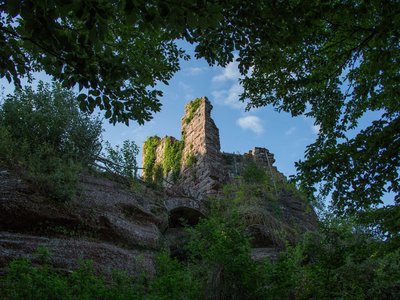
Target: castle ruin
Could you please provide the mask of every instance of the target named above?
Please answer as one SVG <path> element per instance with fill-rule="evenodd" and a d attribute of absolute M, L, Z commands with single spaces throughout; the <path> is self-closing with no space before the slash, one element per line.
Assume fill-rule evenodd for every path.
<path fill-rule="evenodd" d="M 194 100 L 186 105 L 185 110 L 185 114 L 182 118 L 182 136 L 180 141 L 173 137 L 156 138 L 158 143 L 152 151 L 155 153 L 154 162 L 151 166 L 155 171 L 149 173 L 148 166 L 145 165 L 146 156 L 151 152 L 148 145 L 143 145 L 143 166 L 144 168 L 143 177 L 149 179 L 150 176 L 154 180 L 156 176 L 162 177 L 161 180 L 163 186 L 176 189 L 189 196 L 196 199 L 203 199 L 211 195 L 217 195 L 221 190 L 223 184 L 242 174 L 246 167 L 251 163 L 255 163 L 258 168 L 262 168 L 276 181 L 286 181 L 285 176 L 273 165 L 275 161 L 274 155 L 265 148 L 257 147 L 244 154 L 225 153 L 220 151 L 220 142 L 219 131 L 211 116 L 212 106 L 210 102 L 205 96 Z M 168 168 L 162 167 L 166 159 L 166 148 L 173 144 L 180 144 L 174 147 L 181 153 L 172 158 L 179 160 L 179 170 L 174 170 L 180 176 L 173 176 L 174 171 Z"/>

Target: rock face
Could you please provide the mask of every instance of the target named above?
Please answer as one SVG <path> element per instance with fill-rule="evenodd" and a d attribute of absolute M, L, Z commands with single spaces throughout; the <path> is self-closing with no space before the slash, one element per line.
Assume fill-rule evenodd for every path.
<path fill-rule="evenodd" d="M 56 268 L 65 272 L 69 272 L 78 268 L 81 260 L 83 259 L 91 261 L 95 270 L 103 274 L 111 274 L 113 270 L 122 270 L 131 275 L 140 275 L 142 272 L 150 276 L 155 275 L 154 260 L 154 252 L 134 249 L 127 249 L 113 245 L 109 243 L 89 241 L 83 239 L 50 237 L 4 232 L 0 232 L 0 275 L 5 273 L 5 267 L 9 261 L 18 257 L 25 257 L 30 259 L 34 262 L 40 261 L 36 253 L 39 247 L 45 247 L 51 255 L 49 259 L 51 264 Z"/>
<path fill-rule="evenodd" d="M 64 204 L 51 201 L 38 194 L 14 172 L 0 168 L 0 270 L 4 268 L 10 259 L 23 256 L 33 257 L 38 246 L 45 246 L 51 253 L 52 262 L 61 269 L 68 270 L 75 267 L 77 259 L 87 259 L 93 261 L 95 269 L 104 272 L 110 272 L 114 267 L 123 270 L 130 274 L 139 274 L 143 272 L 152 275 L 154 271 L 153 257 L 155 252 L 159 250 L 161 245 L 161 236 L 160 229 L 167 225 L 167 213 L 164 207 L 158 205 L 154 198 L 149 197 L 145 199 L 132 192 L 117 182 L 87 174 L 82 175 L 78 196 L 75 200 Z M 162 211 L 156 216 L 152 211 Z"/>

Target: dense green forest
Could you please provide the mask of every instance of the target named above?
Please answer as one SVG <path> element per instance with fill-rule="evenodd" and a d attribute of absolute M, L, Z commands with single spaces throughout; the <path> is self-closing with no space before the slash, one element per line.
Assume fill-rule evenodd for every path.
<path fill-rule="evenodd" d="M 40 191 L 56 201 L 68 202 L 74 195 L 80 172 L 92 168 L 104 147 L 103 167 L 117 173 L 130 182 L 135 182 L 137 145 L 128 141 L 114 150 L 110 145 L 102 146 L 100 119 L 90 115 L 97 107 L 111 123 L 147 122 L 161 107 L 162 92 L 156 87 L 158 82 L 167 83 L 179 69 L 179 59 L 190 59 L 176 44 L 179 39 L 195 44 L 195 57 L 205 59 L 211 65 L 225 66 L 234 59 L 238 61 L 244 89 L 241 100 L 249 99 L 248 108 L 270 105 L 281 111 L 313 117 L 321 129 L 315 142 L 307 147 L 304 160 L 297 163 L 296 186 L 312 204 L 329 195 L 333 199 L 330 208 L 321 217 L 318 231 L 307 234 L 297 245 L 287 245 L 275 262 L 254 263 L 249 256 L 250 242 L 240 218 L 236 201 L 223 201 L 214 207 L 212 214 L 188 231 L 187 261 L 178 261 L 160 252 L 157 277 L 133 279 L 117 273 L 111 281 L 95 274 L 87 264 L 67 277 L 46 263 L 46 249 L 42 249 L 43 265 L 37 266 L 24 259 L 12 261 L 8 273 L 1 278 L 0 296 L 6 299 L 108 298 L 199 299 L 218 293 L 225 299 L 282 299 L 289 298 L 396 299 L 400 293 L 400 195 L 400 101 L 399 97 L 400 51 L 400 4 L 396 1 L 220 1 L 42 0 L 0 1 L 0 76 L 15 84 L 17 92 L 2 99 L 0 111 L 0 162 L 18 171 Z M 44 71 L 56 81 L 53 86 L 41 84 L 37 91 L 21 87 L 21 77 L 31 78 L 36 71 Z M 361 117 L 368 111 L 379 112 L 379 117 L 352 138 L 347 134 L 356 128 Z M 392 204 L 384 204 L 382 198 L 388 191 L 396 195 Z M 266 184 L 243 180 L 237 194 L 249 184 Z M 71 92 L 73 87 L 79 88 L 79 96 Z"/>

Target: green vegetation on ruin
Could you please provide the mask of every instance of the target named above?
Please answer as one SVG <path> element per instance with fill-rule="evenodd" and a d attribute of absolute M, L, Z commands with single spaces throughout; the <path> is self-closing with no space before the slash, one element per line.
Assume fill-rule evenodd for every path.
<path fill-rule="evenodd" d="M 163 177 L 166 177 L 170 174 L 172 174 L 172 181 L 176 182 L 179 177 L 180 173 L 182 154 L 184 145 L 184 141 L 175 140 L 174 138 L 170 137 L 165 137 L 163 140 L 156 136 L 154 136 L 149 138 L 145 141 L 143 149 L 144 161 L 143 165 L 145 178 L 146 182 L 158 185 L 160 185 Z M 162 160 L 160 165 L 156 163 L 156 155 L 157 147 L 164 141 L 164 150 L 162 154 Z"/>
<path fill-rule="evenodd" d="M 155 173 L 156 151 L 160 141 L 160 138 L 157 136 L 152 136 L 147 139 L 144 143 L 143 148 L 143 155 L 144 157 L 143 164 L 145 181 L 149 183 L 153 183 L 153 178 Z"/>
<path fill-rule="evenodd" d="M 200 98 L 196 98 L 196 99 L 188 103 L 186 107 L 187 109 L 187 115 L 185 119 L 185 123 L 188 124 L 190 123 L 193 118 L 195 113 L 198 109 L 200 106 L 202 99 Z"/>
<path fill-rule="evenodd" d="M 163 161 L 162 163 L 164 176 L 167 176 L 172 171 L 172 179 L 174 183 L 179 178 L 181 166 L 182 153 L 184 145 L 184 141 L 175 140 L 171 137 L 166 137 L 165 142 L 165 146 L 163 156 Z"/>

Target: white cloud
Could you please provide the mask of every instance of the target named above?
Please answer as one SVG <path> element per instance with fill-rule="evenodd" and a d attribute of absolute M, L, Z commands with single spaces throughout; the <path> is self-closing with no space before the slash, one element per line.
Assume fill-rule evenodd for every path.
<path fill-rule="evenodd" d="M 289 129 L 285 131 L 285 135 L 287 136 L 291 135 L 296 131 L 296 127 L 293 127 L 289 128 Z"/>
<path fill-rule="evenodd" d="M 194 98 L 193 88 L 190 86 L 181 81 L 178 84 L 178 86 L 182 92 L 183 92 L 185 101 L 193 100 Z"/>
<path fill-rule="evenodd" d="M 242 117 L 237 120 L 237 123 L 242 129 L 247 130 L 247 129 L 252 131 L 257 134 L 261 134 L 264 131 L 261 120 L 259 117 L 251 115 L 247 115 L 249 116 Z"/>
<path fill-rule="evenodd" d="M 238 62 L 234 61 L 230 63 L 226 66 L 226 67 L 222 69 L 222 73 L 213 77 L 212 80 L 212 82 L 223 82 L 231 80 L 236 80 L 236 82 L 241 75 L 238 69 Z"/>
<path fill-rule="evenodd" d="M 186 73 L 189 75 L 197 75 L 201 73 L 207 69 L 203 67 L 192 67 L 187 69 L 186 68 Z"/>
<path fill-rule="evenodd" d="M 221 72 L 217 75 L 212 78 L 212 83 L 226 83 L 231 87 L 227 88 L 225 84 L 224 89 L 215 90 L 211 92 L 212 96 L 213 96 L 217 103 L 223 104 L 235 109 L 244 110 L 247 105 L 239 100 L 239 95 L 243 93 L 243 88 L 239 81 L 241 77 L 238 67 L 238 62 L 234 61 L 228 64 L 225 68 L 220 68 Z"/>
<path fill-rule="evenodd" d="M 244 109 L 246 105 L 244 102 L 239 101 L 239 96 L 243 91 L 243 87 L 239 84 L 241 83 L 235 83 L 227 90 L 218 90 L 214 91 L 211 93 L 214 98 L 217 102 L 231 107 L 237 109 Z"/>
<path fill-rule="evenodd" d="M 312 131 L 316 134 L 319 134 L 321 127 L 320 125 L 312 125 L 311 127 Z"/>
<path fill-rule="evenodd" d="M 183 90 L 186 91 L 190 91 L 192 90 L 191 86 L 188 85 L 181 81 L 179 82 L 178 83 L 178 87 Z"/>

